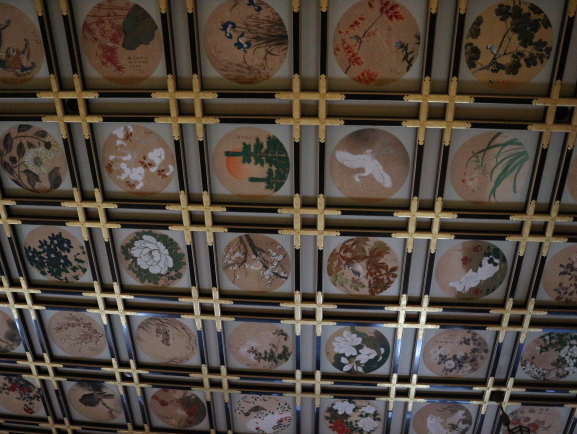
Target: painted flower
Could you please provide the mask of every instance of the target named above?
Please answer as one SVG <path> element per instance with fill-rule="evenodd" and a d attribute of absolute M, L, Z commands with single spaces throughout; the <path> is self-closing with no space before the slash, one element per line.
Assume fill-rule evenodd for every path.
<path fill-rule="evenodd" d="M 379 12 L 386 15 L 391 22 L 395 20 L 400 21 L 404 20 L 404 17 L 399 10 L 399 4 L 387 0 L 387 1 L 380 0 L 381 6 Z"/>
<path fill-rule="evenodd" d="M 51 159 L 52 158 L 56 157 L 57 154 L 61 152 L 62 149 L 60 145 L 56 140 L 52 139 L 50 140 L 44 141 L 43 146 L 43 148 L 39 148 L 44 151 L 47 157 Z"/>
<path fill-rule="evenodd" d="M 254 8 L 255 12 L 259 12 L 263 9 L 262 8 L 260 5 L 256 4 L 256 0 L 248 0 L 247 6 L 251 6 Z"/>
<path fill-rule="evenodd" d="M 173 266 L 173 260 L 165 246 L 153 237 L 148 235 L 144 235 L 142 240 L 139 240 L 134 243 L 134 246 L 131 250 L 131 254 L 137 259 L 137 264 L 143 269 L 145 269 L 154 274 L 165 274 L 169 268 Z"/>
<path fill-rule="evenodd" d="M 355 360 L 362 364 L 368 363 L 367 362 L 371 359 L 372 359 L 377 356 L 377 352 L 371 348 L 364 346 L 360 351 L 358 356 L 357 356 Z"/>
<path fill-rule="evenodd" d="M 232 36 L 231 30 L 235 29 L 237 27 L 235 22 L 229 21 L 226 22 L 221 24 L 220 30 L 224 32 L 226 38 L 231 39 L 232 39 L 233 35 Z"/>
<path fill-rule="evenodd" d="M 164 161 L 165 157 L 165 153 L 163 148 L 157 148 L 152 151 L 148 153 L 148 158 L 155 162 L 155 166 L 150 168 L 150 172 L 155 172 L 160 164 Z"/>
<path fill-rule="evenodd" d="M 566 358 L 573 358 L 577 357 L 577 346 L 576 346 L 574 341 L 571 341 L 569 345 L 565 346 L 559 353 L 560 356 Z"/>
<path fill-rule="evenodd" d="M 122 180 L 128 178 L 127 183 L 131 188 L 138 189 L 142 188 L 144 185 L 143 181 L 145 172 L 143 167 L 130 168 L 124 163 L 120 163 L 120 169 L 124 172 L 117 177 Z"/>
<path fill-rule="evenodd" d="M 351 433 L 351 431 L 347 426 L 341 419 L 338 419 L 334 421 L 332 426 L 332 430 L 338 434 L 347 434 Z"/>
<path fill-rule="evenodd" d="M 259 433 L 273 434 L 279 431 L 279 424 L 289 426 L 292 419 L 292 414 L 285 412 L 279 414 L 273 413 L 268 414 L 263 417 L 256 417 L 250 420 L 246 424 L 247 428 L 251 431 Z"/>
<path fill-rule="evenodd" d="M 377 426 L 377 424 L 372 417 L 365 417 L 358 420 L 357 425 L 359 427 L 365 432 L 372 432 Z"/>
<path fill-rule="evenodd" d="M 120 139 L 127 140 L 131 140 L 132 135 L 133 131 L 133 127 L 131 125 L 127 125 L 118 128 L 113 131 L 113 135 L 114 134 Z"/>
<path fill-rule="evenodd" d="M 348 331 L 344 331 L 343 337 L 336 337 L 333 343 L 334 348 L 336 353 L 342 353 L 346 356 L 355 356 L 358 354 L 355 346 L 361 344 L 362 339 L 355 334 Z"/>
<path fill-rule="evenodd" d="M 370 414 L 375 412 L 376 410 L 373 406 L 369 405 L 367 405 L 361 408 L 362 413 L 363 412 L 368 413 Z"/>
<path fill-rule="evenodd" d="M 347 401 L 342 400 L 344 401 L 339 401 L 333 404 L 333 408 L 337 410 L 338 414 L 349 414 L 349 415 L 353 412 L 355 408 L 355 404 Z"/>
<path fill-rule="evenodd" d="M 49 166 L 48 161 L 50 159 L 44 149 L 45 148 L 33 148 L 26 151 L 23 160 L 28 169 L 35 173 L 39 175 L 48 173 Z"/>
<path fill-rule="evenodd" d="M 370 85 L 378 78 L 379 72 L 378 70 L 374 70 L 366 69 L 361 72 L 355 76 L 354 80 L 362 84 L 366 85 Z"/>
<path fill-rule="evenodd" d="M 344 365 L 342 369 L 345 372 L 347 372 L 354 368 L 354 370 L 358 371 L 359 372 L 364 372 L 362 367 L 359 365 L 357 365 L 358 357 L 354 359 L 349 363 L 348 359 L 342 356 L 341 361 Z"/>
<path fill-rule="evenodd" d="M 239 50 L 243 50 L 246 54 L 246 50 L 250 48 L 252 44 L 250 41 L 246 41 L 244 38 L 245 32 L 242 32 L 237 38 L 237 42 L 233 45 Z"/>

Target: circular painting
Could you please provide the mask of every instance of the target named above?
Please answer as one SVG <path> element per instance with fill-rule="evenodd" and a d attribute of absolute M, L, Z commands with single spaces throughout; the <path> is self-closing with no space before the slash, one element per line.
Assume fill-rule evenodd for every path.
<path fill-rule="evenodd" d="M 541 282 L 548 296 L 557 301 L 569 304 L 575 304 L 577 301 L 577 245 L 572 245 L 563 249 L 548 260 L 545 266 Z"/>
<path fill-rule="evenodd" d="M 20 375 L 0 375 L 0 405 L 11 413 L 19 415 L 31 415 L 42 411 L 44 407 L 41 398 L 41 393 L 39 389 Z"/>
<path fill-rule="evenodd" d="M 49 319 L 46 331 L 50 341 L 63 351 L 71 356 L 84 357 L 88 358 L 97 356 L 103 352 L 106 348 L 107 343 L 104 329 L 101 324 L 87 314 L 80 312 L 57 312 Z"/>
<path fill-rule="evenodd" d="M 507 201 L 525 188 L 531 169 L 529 162 L 530 158 L 525 146 L 516 138 L 510 135 L 499 132 L 485 132 L 477 135 L 467 140 L 457 151 L 452 159 L 450 171 L 451 184 L 458 195 L 466 201 L 480 205 L 488 205 L 493 203 Z"/>
<path fill-rule="evenodd" d="M 171 389 L 160 389 L 153 394 L 150 400 L 150 408 L 154 415 L 162 422 L 168 425 L 178 428 L 188 428 L 193 427 L 199 424 L 205 419 L 207 412 L 205 405 L 201 399 L 191 391 Z"/>
<path fill-rule="evenodd" d="M 35 193 L 45 193 L 59 188 L 67 174 L 67 160 L 62 145 L 43 129 L 27 124 L 22 124 L 12 127 L 5 132 L 2 138 L 2 147 L 0 151 L 0 157 L 2 165 L 2 169 L 17 186 Z"/>
<path fill-rule="evenodd" d="M 293 339 L 282 326 L 276 324 L 252 322 L 246 322 L 239 325 L 231 332 L 227 341 L 229 350 L 236 361 L 250 368 L 265 369 L 271 370 L 279 368 L 286 364 L 290 359 L 294 351 L 294 346 Z"/>
<path fill-rule="evenodd" d="M 544 381 L 553 380 L 563 380 L 570 376 L 573 377 L 577 372 L 577 334 L 573 333 L 554 333 L 550 332 L 544 334 L 525 344 L 522 352 L 520 364 L 525 374 L 535 379 Z"/>
<path fill-rule="evenodd" d="M 6 353 L 11 352 L 17 349 L 21 344 L 21 339 L 17 325 L 14 319 L 9 315 L 3 311 L 0 311 L 0 353 Z"/>
<path fill-rule="evenodd" d="M 198 351 L 198 342 L 196 337 L 192 330 L 187 325 L 175 318 L 163 317 L 152 317 L 146 319 L 139 324 L 136 330 L 136 341 L 137 347 L 152 359 L 160 363 L 173 364 L 184 363 L 191 359 Z"/>
<path fill-rule="evenodd" d="M 422 357 L 427 368 L 436 375 L 450 377 L 463 377 L 471 374 L 477 371 L 482 367 L 489 356 L 489 347 L 485 339 L 479 334 L 471 330 L 456 330 L 445 330 L 438 333 L 427 342 L 422 353 Z"/>
<path fill-rule="evenodd" d="M 33 79 L 41 68 L 44 60 L 44 50 L 39 30 L 32 20 L 20 10 L 13 6 L 5 3 L 0 3 L 0 15 L 2 19 L 0 26 L 0 82 L 9 85 L 20 85 Z"/>
<path fill-rule="evenodd" d="M 274 434 L 289 428 L 293 422 L 293 414 L 292 407 L 284 398 L 272 396 L 252 395 L 244 395 L 238 401 L 234 409 L 234 412 L 236 416 L 235 420 L 239 422 L 244 427 L 251 432 L 259 433 Z"/>
<path fill-rule="evenodd" d="M 68 391 L 68 401 L 74 409 L 84 417 L 91 420 L 99 422 L 103 422 L 115 420 L 123 413 L 121 400 L 118 391 L 102 383 L 88 382 L 77 382 L 72 385 Z"/>
<path fill-rule="evenodd" d="M 114 83 L 122 85 L 133 85 L 141 83 L 152 75 L 157 68 L 163 55 L 163 47 L 160 29 L 151 15 L 141 6 L 133 2 L 125 0 L 106 0 L 98 3 L 88 12 L 82 27 L 82 34 L 83 52 L 94 70 L 104 78 Z"/>
<path fill-rule="evenodd" d="M 387 243 L 376 238 L 357 237 L 348 239 L 335 248 L 328 257 L 327 264 L 327 273 L 333 285 L 342 292 L 350 295 L 373 296 L 383 293 L 392 286 L 398 276 L 398 268 L 399 262 L 396 254 Z"/>
<path fill-rule="evenodd" d="M 342 194 L 350 199 L 361 202 L 381 202 L 389 198 L 402 188 L 408 177 L 410 161 L 406 148 L 396 136 L 383 130 L 374 128 L 368 128 L 354 131 L 343 138 L 336 146 L 330 159 L 329 166 L 331 177 L 335 185 Z"/>
<path fill-rule="evenodd" d="M 25 256 L 29 264 L 48 280 L 60 281 L 68 283 L 80 280 L 88 270 L 88 260 L 85 248 L 82 242 L 69 232 L 59 227 L 47 226 L 41 226 L 31 231 L 27 236 L 24 243 Z"/>
<path fill-rule="evenodd" d="M 551 54 L 554 39 L 552 25 L 544 11 L 531 2 L 520 2 L 512 0 L 503 0 L 487 8 L 474 20 L 466 36 L 464 48 L 465 61 L 470 71 L 481 83 L 496 89 L 512 89 L 529 82 L 543 70 Z"/>
<path fill-rule="evenodd" d="M 471 428 L 473 424 L 473 419 L 469 410 L 464 406 L 459 404 L 441 403 L 430 403 L 419 409 L 414 415 L 412 422 L 413 429 L 418 434 L 466 434 Z"/>
<path fill-rule="evenodd" d="M 214 151 L 214 170 L 219 181 L 229 192 L 243 198 L 250 199 L 263 199 L 279 191 L 284 185 L 288 177 L 290 169 L 290 160 L 286 148 L 278 138 L 266 130 L 255 127 L 242 127 L 230 131 L 221 138 Z"/>
<path fill-rule="evenodd" d="M 338 434 L 347 433 L 356 433 L 360 434 L 369 433 L 377 433 L 381 431 L 383 425 L 381 412 L 375 407 L 373 401 L 356 400 L 348 399 L 346 400 L 338 400 L 334 401 L 325 409 L 324 416 L 325 423 L 333 432 Z"/>
<path fill-rule="evenodd" d="M 465 241 L 450 248 L 440 258 L 435 269 L 435 275 L 438 286 L 450 297 L 460 299 L 476 299 L 484 297 L 494 292 L 503 282 L 507 274 L 507 260 L 505 254 L 494 244 L 484 241 Z"/>
<path fill-rule="evenodd" d="M 246 291 L 257 292 L 267 292 L 275 290 L 284 284 L 290 275 L 291 267 L 290 257 L 282 245 L 272 238 L 264 235 L 254 234 L 245 234 L 234 239 L 226 245 L 222 259 L 223 269 L 228 279 L 238 287 Z"/>
<path fill-rule="evenodd" d="M 170 286 L 176 284 L 183 276 L 186 271 L 186 257 L 177 241 L 165 233 L 148 230 L 134 232 L 127 236 L 121 244 L 121 262 L 124 268 L 133 279 L 141 284 L 159 286 Z"/>
<path fill-rule="evenodd" d="M 367 327 L 346 326 L 341 328 L 333 333 L 327 341 L 325 345 L 325 353 L 327 358 L 335 368 L 341 371 L 356 374 L 370 373 L 380 368 L 388 359 L 390 352 L 390 346 L 388 341 L 384 335 L 375 328 Z"/>
<path fill-rule="evenodd" d="M 521 425 L 529 429 L 531 434 L 554 434 L 562 432 L 565 424 L 565 419 L 558 410 L 552 407 L 543 407 L 523 406 L 514 410 L 509 414 L 511 431 Z M 508 434 L 507 428 L 503 426 L 501 433 Z"/>
<path fill-rule="evenodd" d="M 407 8 L 398 2 L 381 0 L 362 0 L 350 7 L 339 20 L 333 36 L 333 51 L 338 64 L 341 69 L 348 77 L 357 82 L 369 86 L 379 86 L 388 84 L 397 80 L 407 73 L 414 65 L 419 53 L 420 43 L 420 32 L 416 20 Z"/>
<path fill-rule="evenodd" d="M 246 1 L 228 0 L 215 8 L 206 23 L 204 35 L 205 52 L 213 68 L 226 79 L 241 84 L 255 84 L 266 80 L 273 76 L 283 64 L 287 54 L 289 43 L 287 28 L 279 14 L 267 3 L 261 0 L 250 0 Z"/>
<path fill-rule="evenodd" d="M 132 194 L 154 194 L 162 192 L 170 185 L 175 173 L 175 156 L 173 150 L 160 135 L 148 128 L 136 125 L 124 125 L 114 130 L 105 141 L 102 153 L 103 165 L 110 179 L 121 189 Z"/>

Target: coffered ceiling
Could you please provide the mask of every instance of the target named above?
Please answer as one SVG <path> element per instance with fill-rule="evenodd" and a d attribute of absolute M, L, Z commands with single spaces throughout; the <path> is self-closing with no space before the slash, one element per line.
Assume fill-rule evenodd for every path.
<path fill-rule="evenodd" d="M 576 433 L 577 385 L 577 162 L 573 155 L 577 134 L 577 36 L 574 0 L 414 0 L 1 0 L 0 5 L 0 275 L 0 431 L 8 433 L 263 433 L 486 434 L 504 431 L 497 411 L 500 400 L 514 425 L 523 424 L 534 434 Z"/>

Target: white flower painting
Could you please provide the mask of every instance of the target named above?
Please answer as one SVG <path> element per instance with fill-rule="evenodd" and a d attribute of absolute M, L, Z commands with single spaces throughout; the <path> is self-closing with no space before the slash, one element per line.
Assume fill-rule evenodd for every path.
<path fill-rule="evenodd" d="M 387 361 L 390 351 L 390 347 L 388 342 L 384 335 L 379 331 L 373 328 L 365 327 L 353 327 L 344 327 L 336 331 L 328 340 L 325 347 L 326 356 L 333 366 L 343 372 L 354 374 L 362 374 L 369 373 L 378 369 Z"/>
<path fill-rule="evenodd" d="M 103 165 L 110 178 L 117 186 L 130 193 L 137 194 L 152 194 L 162 192 L 170 183 L 175 173 L 175 158 L 172 150 L 160 135 L 150 129 L 136 125 L 124 125 L 114 129 L 105 142 L 103 152 Z"/>
<path fill-rule="evenodd" d="M 173 266 L 173 260 L 169 253 L 167 248 L 153 237 L 148 235 L 144 235 L 142 240 L 136 241 L 131 251 L 132 256 L 136 258 L 138 266 L 155 274 L 165 274 L 168 270 L 168 268 Z"/>
<path fill-rule="evenodd" d="M 137 231 L 128 236 L 121 245 L 121 252 L 124 260 L 123 264 L 125 268 L 134 279 L 143 284 L 149 284 L 163 286 L 169 286 L 178 282 L 184 275 L 186 263 L 186 257 L 178 243 L 167 234 L 155 231 Z"/>
<path fill-rule="evenodd" d="M 382 426 L 382 418 L 381 413 L 376 407 L 378 406 L 372 401 L 364 401 L 348 399 L 344 400 L 333 401 L 324 411 L 324 418 L 325 422 L 332 432 L 339 434 L 363 434 L 381 432 L 377 429 Z"/>

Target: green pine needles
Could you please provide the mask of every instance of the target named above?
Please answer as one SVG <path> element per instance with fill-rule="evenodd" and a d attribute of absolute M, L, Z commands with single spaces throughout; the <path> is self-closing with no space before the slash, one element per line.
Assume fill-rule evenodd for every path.
<path fill-rule="evenodd" d="M 254 143 L 249 143 L 243 142 L 241 151 L 225 151 L 225 157 L 241 157 L 241 164 L 251 164 L 266 168 L 266 177 L 249 177 L 247 181 L 255 183 L 264 183 L 266 189 L 276 192 L 280 190 L 288 177 L 290 166 L 290 162 L 289 157 L 285 148 L 281 141 L 274 135 L 268 135 L 266 139 L 266 147 L 259 137 L 256 137 Z"/>

